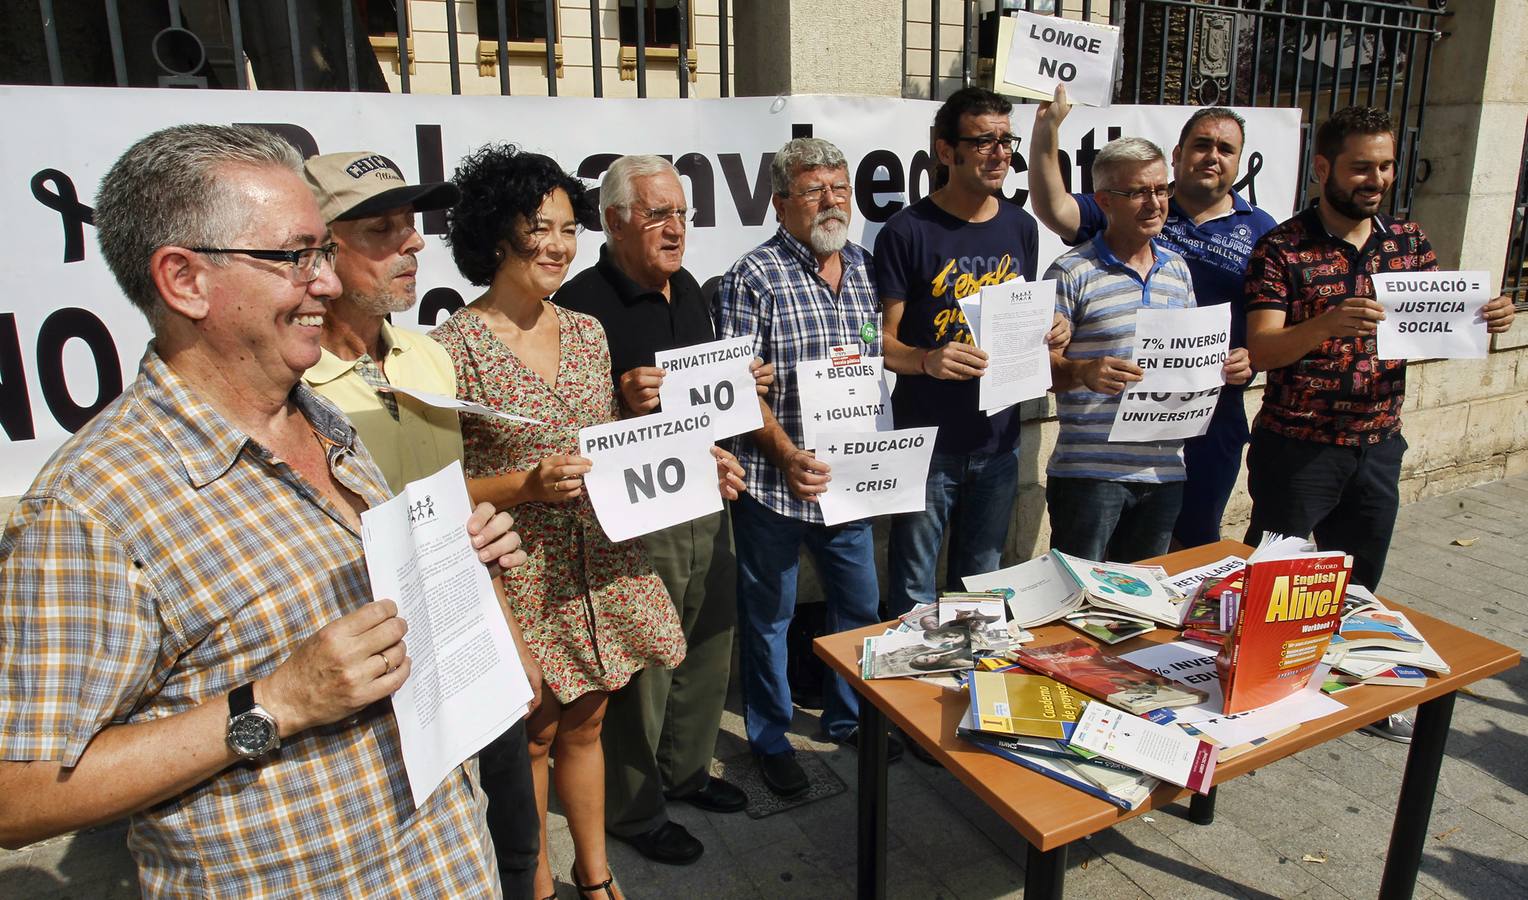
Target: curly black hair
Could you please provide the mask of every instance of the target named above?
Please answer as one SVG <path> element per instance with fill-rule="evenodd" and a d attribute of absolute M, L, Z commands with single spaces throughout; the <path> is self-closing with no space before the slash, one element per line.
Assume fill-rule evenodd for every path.
<path fill-rule="evenodd" d="M 585 228 L 597 225 L 596 199 L 580 180 L 564 171 L 553 158 L 540 154 L 522 151 L 512 144 L 488 144 L 466 155 L 453 173 L 452 182 L 461 190 L 461 200 L 447 213 L 448 231 L 445 239 L 462 276 L 475 286 L 488 286 L 503 260 L 497 251 L 504 241 L 524 255 L 533 252 L 519 232 L 518 225 L 534 217 L 547 196 L 560 187 L 568 196 L 578 223 Z"/>

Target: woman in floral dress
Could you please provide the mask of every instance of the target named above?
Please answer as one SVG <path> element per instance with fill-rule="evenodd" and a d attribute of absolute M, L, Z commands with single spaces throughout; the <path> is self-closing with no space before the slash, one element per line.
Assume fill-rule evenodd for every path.
<path fill-rule="evenodd" d="M 464 198 L 450 214 L 448 240 L 462 276 L 488 290 L 432 332 L 454 360 L 459 397 L 544 423 L 510 422 L 486 416 L 463 416 L 465 467 L 475 497 L 512 509 L 529 561 L 502 576 L 512 611 L 545 677 L 541 701 L 527 725 L 542 832 L 541 855 L 535 882 L 539 898 L 555 894 L 545 845 L 549 754 L 556 758 L 554 778 L 575 847 L 574 883 L 614 897 L 605 850 L 603 760 L 599 740 L 607 697 L 647 665 L 675 667 L 686 654 L 676 611 L 638 539 L 612 544 L 598 524 L 581 482 L 590 462 L 577 455 L 577 431 L 617 416 L 605 333 L 594 318 L 557 307 L 546 299 L 560 286 L 574 257 L 579 226 L 597 215 L 582 185 L 547 157 L 491 144 L 466 157 L 453 177 Z"/>

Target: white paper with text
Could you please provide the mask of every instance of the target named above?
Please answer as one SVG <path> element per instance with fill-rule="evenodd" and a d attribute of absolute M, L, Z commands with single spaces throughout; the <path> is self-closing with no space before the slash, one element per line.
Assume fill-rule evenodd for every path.
<path fill-rule="evenodd" d="M 1435 358 L 1470 359 L 1485 358 L 1489 349 L 1489 337 L 1482 312 L 1493 291 L 1489 273 L 1482 271 L 1416 272 L 1375 274 L 1371 276 L 1378 302 L 1385 308 L 1385 319 L 1377 324 L 1377 354 L 1380 359 L 1412 359 Z"/>
<path fill-rule="evenodd" d="M 658 413 L 581 429 L 578 436 L 579 453 L 593 464 L 583 483 L 599 522 L 611 542 L 623 541 L 722 510 L 715 459 L 710 451 L 713 443 L 711 417 L 703 411 L 687 413 Z"/>
<path fill-rule="evenodd" d="M 880 432 L 822 432 L 815 456 L 830 466 L 830 480 L 818 501 L 826 525 L 830 526 L 875 516 L 909 512 L 920 512 L 925 509 L 926 483 L 937 427 L 926 427 Z"/>
<path fill-rule="evenodd" d="M 763 420 L 751 368 L 755 353 L 755 336 L 749 335 L 658 352 L 655 357 L 656 366 L 666 372 L 660 387 L 661 411 L 668 413 L 708 412 L 712 420 L 712 437 L 717 440 L 762 428 Z"/>
<path fill-rule="evenodd" d="M 413 668 L 406 683 L 391 697 L 413 801 L 418 808 L 454 769 L 523 717 L 533 696 L 487 570 L 478 559 L 465 526 L 471 510 L 460 462 L 454 462 L 433 475 L 408 484 L 396 497 L 362 513 L 363 543 L 374 599 L 394 599 L 409 630 L 405 639 Z"/>
<path fill-rule="evenodd" d="M 802 449 L 816 449 L 823 431 L 849 432 L 885 431 L 893 427 L 890 393 L 882 374 L 882 357 L 854 357 L 841 360 L 823 359 L 803 361 L 796 366 L 795 377 L 802 417 L 803 439 Z"/>
<path fill-rule="evenodd" d="M 981 349 L 989 355 L 988 367 L 979 380 L 978 409 L 995 412 L 1020 402 L 1043 396 L 1052 385 L 1049 350 L 1045 339 L 1054 318 L 1056 281 L 1025 282 L 1015 279 L 1001 284 L 984 287 L 980 292 L 976 321 L 967 310 L 968 324 Z"/>

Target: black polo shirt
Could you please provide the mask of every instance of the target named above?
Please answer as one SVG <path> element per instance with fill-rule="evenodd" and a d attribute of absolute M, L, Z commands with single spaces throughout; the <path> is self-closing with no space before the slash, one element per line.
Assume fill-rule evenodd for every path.
<path fill-rule="evenodd" d="M 610 352 L 613 380 L 618 384 L 620 375 L 633 368 L 654 366 L 656 352 L 712 341 L 715 334 L 708 307 L 697 280 L 683 267 L 669 279 L 670 297 L 666 299 L 660 291 L 644 289 L 620 271 L 611 258 L 607 247 L 601 246 L 599 262 L 566 282 L 552 299 L 557 305 L 595 317 L 604 328 Z"/>

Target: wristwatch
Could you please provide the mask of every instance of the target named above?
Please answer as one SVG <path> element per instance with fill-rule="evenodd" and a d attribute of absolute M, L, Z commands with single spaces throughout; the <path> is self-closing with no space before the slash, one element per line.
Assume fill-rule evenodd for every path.
<path fill-rule="evenodd" d="M 232 751 L 246 759 L 258 757 L 280 746 L 280 742 L 276 720 L 269 712 L 255 703 L 253 683 L 246 683 L 229 693 L 229 716 L 226 735 L 226 743 Z"/>

